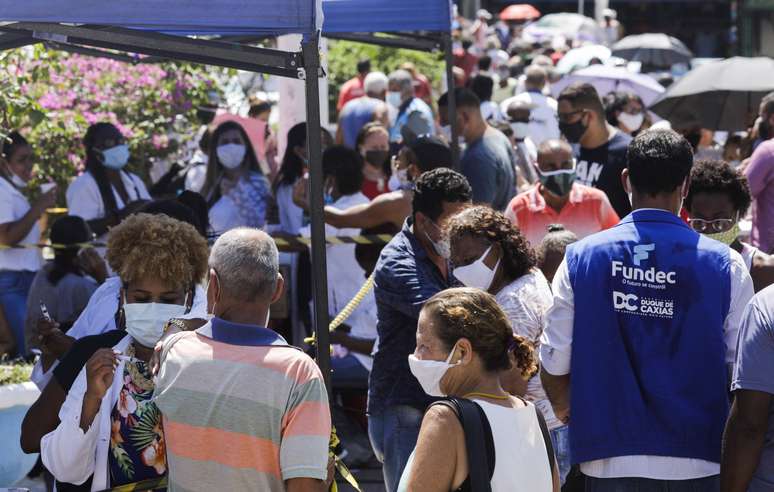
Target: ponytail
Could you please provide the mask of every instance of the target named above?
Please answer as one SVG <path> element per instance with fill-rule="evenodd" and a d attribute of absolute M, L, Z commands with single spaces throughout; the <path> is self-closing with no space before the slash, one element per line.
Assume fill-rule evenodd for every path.
<path fill-rule="evenodd" d="M 538 366 L 533 345 L 525 338 L 519 335 L 514 334 L 509 344 L 508 349 L 512 365 L 519 369 L 525 379 L 530 379 L 538 372 Z"/>

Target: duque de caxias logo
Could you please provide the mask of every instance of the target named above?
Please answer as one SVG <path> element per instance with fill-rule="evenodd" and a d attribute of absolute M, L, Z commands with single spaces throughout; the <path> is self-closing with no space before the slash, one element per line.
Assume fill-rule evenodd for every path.
<path fill-rule="evenodd" d="M 612 295 L 613 306 L 616 312 L 627 314 L 672 319 L 674 312 L 674 299 L 670 297 L 671 292 L 677 285 L 677 273 L 673 271 L 662 271 L 653 266 L 647 267 L 648 261 L 656 248 L 654 243 L 635 245 L 632 249 L 632 266 L 623 261 L 613 260 L 611 264 L 611 275 L 613 279 L 613 284 L 622 290 L 613 290 Z M 630 286 L 636 292 L 626 292 Z"/>

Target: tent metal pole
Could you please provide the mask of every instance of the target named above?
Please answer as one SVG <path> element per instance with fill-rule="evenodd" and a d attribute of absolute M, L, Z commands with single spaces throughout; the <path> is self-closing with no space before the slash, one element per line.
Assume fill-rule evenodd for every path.
<path fill-rule="evenodd" d="M 47 23 L 13 23 L 0 26 L 0 31 L 31 35 L 35 42 L 54 42 L 140 53 L 166 58 L 204 64 L 222 66 L 298 79 L 302 61 L 297 53 L 198 39 L 113 27 L 90 26 L 86 27 Z"/>
<path fill-rule="evenodd" d="M 457 110 L 456 103 L 455 82 L 453 74 L 453 69 L 454 63 L 453 58 L 451 33 L 448 33 L 444 35 L 444 50 L 446 74 L 448 90 L 448 119 L 451 129 L 451 140 L 450 144 L 452 156 L 452 166 L 455 171 L 461 171 L 460 162 L 460 153 L 458 133 L 456 114 Z"/>
<path fill-rule="evenodd" d="M 321 128 L 318 73 L 320 68 L 319 49 L 319 32 L 302 42 L 302 52 L 305 76 L 307 122 L 307 146 L 310 171 L 310 203 L 312 250 L 311 252 L 313 296 L 313 322 L 317 340 L 317 361 L 330 394 L 331 390 L 330 377 L 330 349 L 326 255 L 323 186 Z"/>

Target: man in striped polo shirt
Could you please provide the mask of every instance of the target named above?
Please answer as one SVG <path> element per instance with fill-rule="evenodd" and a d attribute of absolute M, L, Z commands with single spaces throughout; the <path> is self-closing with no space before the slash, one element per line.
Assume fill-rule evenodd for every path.
<path fill-rule="evenodd" d="M 197 331 L 174 334 L 164 342 L 156 385 L 155 401 L 162 412 L 169 476 L 169 490 L 325 491 L 326 485 L 329 441 L 331 422 L 326 391 L 321 372 L 310 357 L 289 345 L 282 337 L 265 327 L 269 318 L 269 308 L 282 294 L 283 280 L 278 270 L 278 252 L 272 238 L 257 229 L 240 228 L 229 231 L 218 239 L 211 250 L 209 283 L 207 294 L 209 311 L 215 317 Z"/>

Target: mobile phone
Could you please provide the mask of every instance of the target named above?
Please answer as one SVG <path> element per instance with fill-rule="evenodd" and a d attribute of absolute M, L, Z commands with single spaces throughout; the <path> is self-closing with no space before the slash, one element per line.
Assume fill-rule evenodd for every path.
<path fill-rule="evenodd" d="M 44 319 L 49 322 L 53 322 L 53 320 L 50 315 L 47 309 L 47 308 L 43 302 L 40 302 L 40 307 L 41 313 Z"/>

